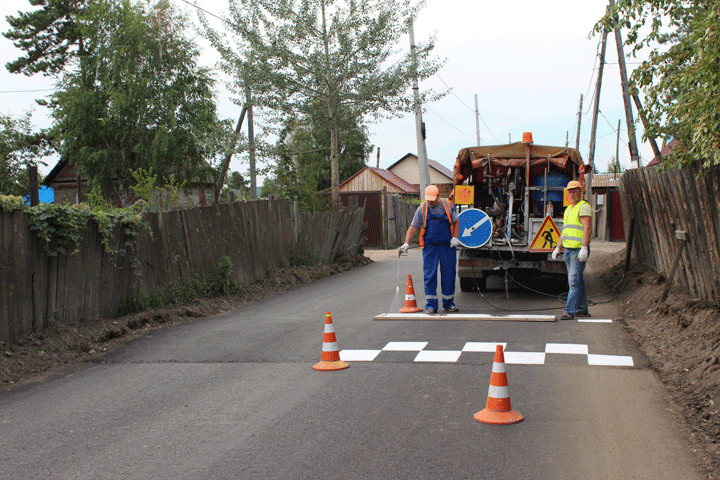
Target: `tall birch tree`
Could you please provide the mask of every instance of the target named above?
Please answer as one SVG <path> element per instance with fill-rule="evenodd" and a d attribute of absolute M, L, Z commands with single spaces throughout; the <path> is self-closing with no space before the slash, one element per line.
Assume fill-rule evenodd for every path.
<path fill-rule="evenodd" d="M 409 0 L 230 0 L 230 16 L 227 22 L 227 28 L 253 51 L 253 92 L 257 102 L 280 116 L 304 116 L 309 119 L 316 108 L 321 109 L 329 136 L 332 204 L 336 208 L 339 204 L 338 138 L 343 117 L 340 112 L 355 118 L 374 119 L 413 111 L 414 102 L 410 90 L 412 79 L 425 80 L 439 70 L 442 62 L 430 56 L 434 45 L 432 38 L 417 47 L 417 62 L 397 50 L 398 43 L 408 30 L 408 23 L 414 19 L 423 3 L 415 5 Z M 231 51 L 219 49 L 228 65 L 236 64 L 238 58 L 229 55 Z M 439 98 L 437 94 L 427 90 L 423 96 L 423 102 Z"/>

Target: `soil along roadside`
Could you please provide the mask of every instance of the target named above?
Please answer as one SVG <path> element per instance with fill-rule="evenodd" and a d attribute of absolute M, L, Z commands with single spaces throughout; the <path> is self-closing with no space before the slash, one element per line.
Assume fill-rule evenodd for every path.
<path fill-rule="evenodd" d="M 625 249 L 615 258 L 611 259 L 602 275 L 603 282 L 609 285 L 619 284 L 615 301 L 619 311 L 624 317 L 625 329 L 637 342 L 673 399 L 673 408 L 682 418 L 678 419 L 687 434 L 686 441 L 695 453 L 708 478 L 720 480 L 720 390 L 720 307 L 691 296 L 681 285 L 673 284 L 665 302 L 659 301 L 667 284 L 665 278 L 642 265 L 632 265 L 629 271 L 625 273 Z"/>

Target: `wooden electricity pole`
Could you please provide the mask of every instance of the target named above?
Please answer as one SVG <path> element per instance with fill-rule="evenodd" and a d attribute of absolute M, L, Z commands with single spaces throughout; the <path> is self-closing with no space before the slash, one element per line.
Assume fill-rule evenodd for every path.
<path fill-rule="evenodd" d="M 592 167 L 594 167 L 594 156 L 596 144 L 596 137 L 597 123 L 599 111 L 599 105 L 604 68 L 607 42 L 607 31 L 604 31 L 602 36 L 600 52 L 598 72 L 594 96 L 593 109 L 588 157 L 588 164 Z M 592 175 L 590 178 L 590 187 L 591 185 Z"/>
<path fill-rule="evenodd" d="M 575 146 L 576 150 L 579 150 L 580 128 L 581 130 L 582 109 L 583 107 L 583 96 L 581 93 L 580 97 L 578 111 L 578 117 L 577 130 L 576 141 Z"/>
<path fill-rule="evenodd" d="M 629 84 L 627 74 L 623 45 L 620 28 L 617 24 L 614 27 L 614 31 L 618 56 L 619 69 L 621 78 L 621 81 L 628 133 L 628 143 L 631 159 L 631 164 L 638 168 L 640 167 L 638 150 L 637 146 L 632 108 L 629 92 Z M 608 0 L 611 7 L 615 5 L 614 0 Z"/>

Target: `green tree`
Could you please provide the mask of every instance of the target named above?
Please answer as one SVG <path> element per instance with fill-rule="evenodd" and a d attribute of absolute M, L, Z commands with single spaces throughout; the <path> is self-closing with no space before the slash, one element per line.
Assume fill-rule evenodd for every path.
<path fill-rule="evenodd" d="M 649 49 L 648 59 L 632 72 L 631 82 L 645 94 L 646 137 L 676 138 L 678 145 L 663 161 L 666 167 L 680 168 L 690 163 L 698 163 L 703 169 L 720 164 L 720 97 L 717 93 L 720 80 L 720 0 L 707 0 L 690 2 L 683 0 L 620 0 L 595 27 L 595 32 L 601 32 L 603 28 L 628 28 L 625 45 L 631 46 L 633 54 Z"/>
<path fill-rule="evenodd" d="M 31 124 L 31 112 L 27 112 L 22 117 L 14 118 L 5 114 L 0 114 L 0 194 L 23 196 L 28 194 L 28 177 L 27 166 L 39 163 L 39 159 L 51 152 L 51 146 L 42 132 L 33 132 Z"/>
<path fill-rule="evenodd" d="M 28 12 L 18 12 L 18 16 L 7 16 L 6 20 L 12 28 L 2 34 L 13 42 L 16 47 L 26 52 L 26 54 L 6 64 L 6 68 L 12 73 L 22 73 L 26 75 L 41 73 L 52 75 L 61 73 L 74 58 L 85 53 L 84 40 L 79 21 L 86 7 L 86 0 L 29 0 L 30 5 L 41 8 Z"/>
<path fill-rule="evenodd" d="M 419 6 L 412 6 L 409 0 L 230 0 L 231 19 L 228 23 L 236 36 L 250 45 L 255 60 L 253 78 L 257 81 L 254 92 L 258 102 L 283 116 L 312 116 L 315 111 L 321 111 L 328 137 L 333 207 L 339 204 L 339 139 L 344 115 L 355 120 L 412 111 L 415 103 L 409 91 L 413 78 L 423 80 L 434 74 L 442 65 L 430 56 L 433 46 L 432 40 L 417 48 L 417 62 L 405 55 L 388 67 L 400 37 L 407 31 L 408 23 L 416 16 Z M 232 52 L 220 49 L 220 53 L 229 65 L 236 65 L 239 58 Z M 423 92 L 423 102 L 438 97 L 431 92 Z"/>
<path fill-rule="evenodd" d="M 268 187 L 268 193 L 276 193 L 286 197 L 297 196 L 300 200 L 302 208 L 306 210 L 318 210 L 327 202 L 323 199 L 318 199 L 316 192 L 331 188 L 330 169 L 330 150 L 328 129 L 321 115 L 301 120 L 295 118 L 287 119 L 276 146 L 276 167 L 273 171 Z M 338 159 L 341 182 L 348 178 L 364 167 L 368 156 L 372 150 L 366 127 L 358 123 L 357 119 L 344 118 L 340 130 L 338 141 Z"/>
<path fill-rule="evenodd" d="M 65 74 L 58 90 L 54 96 L 56 125 L 61 134 L 60 150 L 62 157 L 76 163 L 81 173 L 87 176 L 92 185 L 100 185 L 105 195 L 120 198 L 122 205 L 130 204 L 132 198 L 131 187 L 135 181 L 132 172 L 141 168 L 156 173 L 162 181 L 174 173 L 177 182 L 193 182 L 213 174 L 203 161 L 219 152 L 218 137 L 222 137 L 229 126 L 218 121 L 213 96 L 214 81 L 209 70 L 198 65 L 199 49 L 186 35 L 187 19 L 176 11 L 167 0 L 148 5 L 128 1 L 99 0 L 89 6 L 85 14 L 81 32 L 90 55 L 81 56 L 78 70 Z"/>
<path fill-rule="evenodd" d="M 244 198 L 251 198 L 250 193 L 250 189 L 248 180 L 246 180 L 240 172 L 235 171 L 231 171 L 227 177 L 226 186 L 228 189 L 235 190 L 240 190 L 240 195 Z"/>

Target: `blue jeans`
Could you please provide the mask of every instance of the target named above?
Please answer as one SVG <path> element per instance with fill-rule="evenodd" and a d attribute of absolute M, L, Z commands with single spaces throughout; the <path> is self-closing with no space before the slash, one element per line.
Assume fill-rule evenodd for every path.
<path fill-rule="evenodd" d="M 579 248 L 564 248 L 564 258 L 568 273 L 568 280 L 569 288 L 565 312 L 572 314 L 588 314 L 587 298 L 583 275 L 586 263 L 578 261 Z"/>

